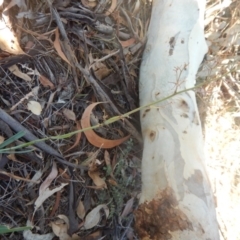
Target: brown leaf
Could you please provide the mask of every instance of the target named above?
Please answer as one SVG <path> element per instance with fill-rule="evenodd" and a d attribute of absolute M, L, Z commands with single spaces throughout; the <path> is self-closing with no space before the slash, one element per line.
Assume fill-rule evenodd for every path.
<path fill-rule="evenodd" d="M 119 145 L 125 141 L 130 137 L 128 136 L 126 136 L 126 137 L 114 140 L 105 139 L 99 136 L 91 129 L 84 131 L 84 133 L 86 136 L 86 137 L 91 144 L 97 147 L 106 149 L 115 147 Z M 90 120 L 90 116 L 94 107 L 100 103 L 92 103 L 94 104 L 90 104 L 85 110 L 82 116 L 81 123 L 81 125 L 83 129 L 91 127 Z"/>
<path fill-rule="evenodd" d="M 134 199 L 132 196 L 132 198 L 128 200 L 122 213 L 120 217 L 120 219 L 124 218 L 125 217 L 131 212 L 132 212 L 133 208 Z"/>
<path fill-rule="evenodd" d="M 95 74 L 98 79 L 101 80 L 108 76 L 111 72 L 111 69 L 107 68 L 106 65 L 102 64 L 101 63 L 101 67 L 93 72 L 95 73 Z"/>
<path fill-rule="evenodd" d="M 99 160 L 95 160 L 97 161 L 92 161 L 89 165 L 89 169 L 88 173 L 89 177 L 93 180 L 94 184 L 100 189 L 103 188 L 107 188 L 107 187 L 106 183 L 104 179 L 100 177 L 100 173 L 98 169 L 98 165 L 102 163 L 100 162 L 99 164 Z"/>
<path fill-rule="evenodd" d="M 79 143 L 81 138 L 81 134 L 83 133 L 80 132 L 76 134 L 76 138 L 74 144 L 63 153 L 65 153 L 76 147 Z M 80 124 L 79 121 L 76 121 L 77 130 L 81 130 L 82 129 Z"/>
<path fill-rule="evenodd" d="M 91 172 L 89 171 L 88 173 L 89 177 L 93 180 L 94 184 L 99 188 L 97 189 L 107 188 L 107 186 L 105 180 L 99 176 L 100 174 L 100 172 Z"/>
<path fill-rule="evenodd" d="M 63 114 L 67 119 L 71 120 L 76 121 L 76 117 L 75 113 L 71 110 L 66 108 L 64 108 L 62 112 L 63 112 Z"/>
<path fill-rule="evenodd" d="M 107 150 L 105 150 L 104 155 L 104 159 L 107 167 L 107 171 L 109 175 L 113 178 L 114 178 L 113 174 L 113 170 L 111 165 L 111 161 L 109 153 Z"/>
<path fill-rule="evenodd" d="M 109 178 L 108 181 L 108 183 L 114 186 L 118 186 L 118 184 L 115 179 L 111 178 Z"/>
<path fill-rule="evenodd" d="M 50 87 L 50 89 L 54 89 L 54 85 L 49 79 L 42 75 L 40 75 L 39 78 L 40 83 L 45 87 Z"/>
<path fill-rule="evenodd" d="M 5 138 L 2 136 L 0 136 L 0 144 L 4 142 Z"/>
<path fill-rule="evenodd" d="M 135 41 L 135 38 L 131 38 L 125 41 L 120 41 L 120 42 L 122 46 L 122 47 L 126 47 L 130 46 L 135 43 L 136 39 Z"/>
<path fill-rule="evenodd" d="M 97 240 L 101 239 L 102 233 L 101 231 L 97 231 L 85 237 L 85 240 Z"/>
<path fill-rule="evenodd" d="M 98 59 L 95 59 L 93 58 L 91 53 L 89 53 L 88 58 L 89 56 L 89 61 L 91 65 L 92 70 L 93 68 L 94 73 L 99 80 L 101 80 L 108 76 L 112 71 L 111 69 L 110 69 L 103 63 Z"/>
<path fill-rule="evenodd" d="M 61 48 L 59 37 L 59 31 L 57 27 L 55 31 L 55 36 L 54 47 L 56 50 L 59 56 L 70 65 L 71 65 L 70 63 L 63 52 Z"/>
<path fill-rule="evenodd" d="M 77 214 L 80 219 L 84 219 L 86 213 L 85 208 L 83 202 L 84 201 L 79 201 L 79 203 L 77 209 Z"/>

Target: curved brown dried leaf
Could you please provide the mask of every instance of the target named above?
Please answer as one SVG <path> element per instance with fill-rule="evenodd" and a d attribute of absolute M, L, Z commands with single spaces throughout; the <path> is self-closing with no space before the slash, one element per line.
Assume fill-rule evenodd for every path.
<path fill-rule="evenodd" d="M 112 148 L 119 145 L 125 141 L 130 137 L 128 136 L 124 137 L 124 138 L 113 140 L 106 139 L 99 136 L 91 129 L 90 130 L 84 131 L 84 133 L 86 136 L 86 137 L 91 144 L 97 147 L 106 149 L 108 148 Z M 90 120 L 90 116 L 94 107 L 101 103 L 97 102 L 99 103 L 94 103 L 89 105 L 85 110 L 82 116 L 81 123 L 82 129 L 88 128 L 91 127 Z"/>
<path fill-rule="evenodd" d="M 76 134 L 76 136 L 74 144 L 68 149 L 63 153 L 65 153 L 76 147 L 79 143 L 81 138 L 82 133 L 80 132 Z M 81 130 L 82 129 L 80 124 L 77 120 L 76 123 L 77 130 Z"/>
<path fill-rule="evenodd" d="M 55 31 L 55 36 L 54 47 L 60 57 L 66 62 L 70 65 L 71 65 L 70 63 L 63 52 L 61 48 L 61 46 L 59 38 L 59 31 L 57 27 Z"/>

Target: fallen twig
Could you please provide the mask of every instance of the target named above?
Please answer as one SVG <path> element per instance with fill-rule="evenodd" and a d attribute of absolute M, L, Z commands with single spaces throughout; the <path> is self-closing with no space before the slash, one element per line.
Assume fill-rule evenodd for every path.
<path fill-rule="evenodd" d="M 25 133 L 24 137 L 22 137 L 28 141 L 34 141 L 39 140 L 37 137 L 24 127 L 17 121 L 14 119 L 3 110 L 0 107 L 0 119 L 1 119 L 9 125 L 13 130 L 17 132 L 24 131 Z M 40 142 L 34 142 L 34 145 L 47 153 L 55 157 L 59 162 L 63 164 L 74 168 L 87 169 L 86 167 L 74 164 L 69 162 L 63 158 L 61 154 L 51 147 L 44 142 L 42 141 L 38 141 Z"/>

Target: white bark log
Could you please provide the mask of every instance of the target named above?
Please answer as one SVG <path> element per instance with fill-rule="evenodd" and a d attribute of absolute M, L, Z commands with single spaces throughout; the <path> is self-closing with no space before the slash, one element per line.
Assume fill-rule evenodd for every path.
<path fill-rule="evenodd" d="M 136 226 L 140 239 L 154 239 L 159 240 L 163 239 L 194 240 L 218 240 L 219 236 L 212 193 L 205 168 L 204 161 L 203 139 L 200 120 L 194 91 L 187 91 L 161 103 L 156 104 L 141 111 L 141 121 L 144 146 L 142 165 L 142 192 L 139 209 L 136 213 Z M 140 71 L 140 106 L 155 102 L 176 92 L 195 86 L 195 75 L 207 49 L 204 37 L 203 22 L 205 0 L 153 0 L 152 15 L 148 33 L 148 39 Z"/>

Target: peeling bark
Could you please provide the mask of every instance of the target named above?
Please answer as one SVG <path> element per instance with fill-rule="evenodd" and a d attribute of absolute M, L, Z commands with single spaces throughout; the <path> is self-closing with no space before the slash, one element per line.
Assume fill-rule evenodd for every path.
<path fill-rule="evenodd" d="M 194 91 L 187 91 L 161 103 L 156 104 L 141 111 L 141 122 L 144 145 L 142 164 L 142 192 L 139 208 L 136 212 L 136 222 L 135 226 L 141 240 L 149 239 L 208 240 L 218 240 L 219 236 L 213 197 L 204 163 L 203 137 Z M 201 0 L 153 0 L 152 15 L 148 33 L 148 39 L 141 66 L 139 89 L 141 106 L 160 100 L 176 92 L 193 87 L 195 83 L 195 75 L 207 49 L 204 37 L 203 24 L 205 1 Z"/>

